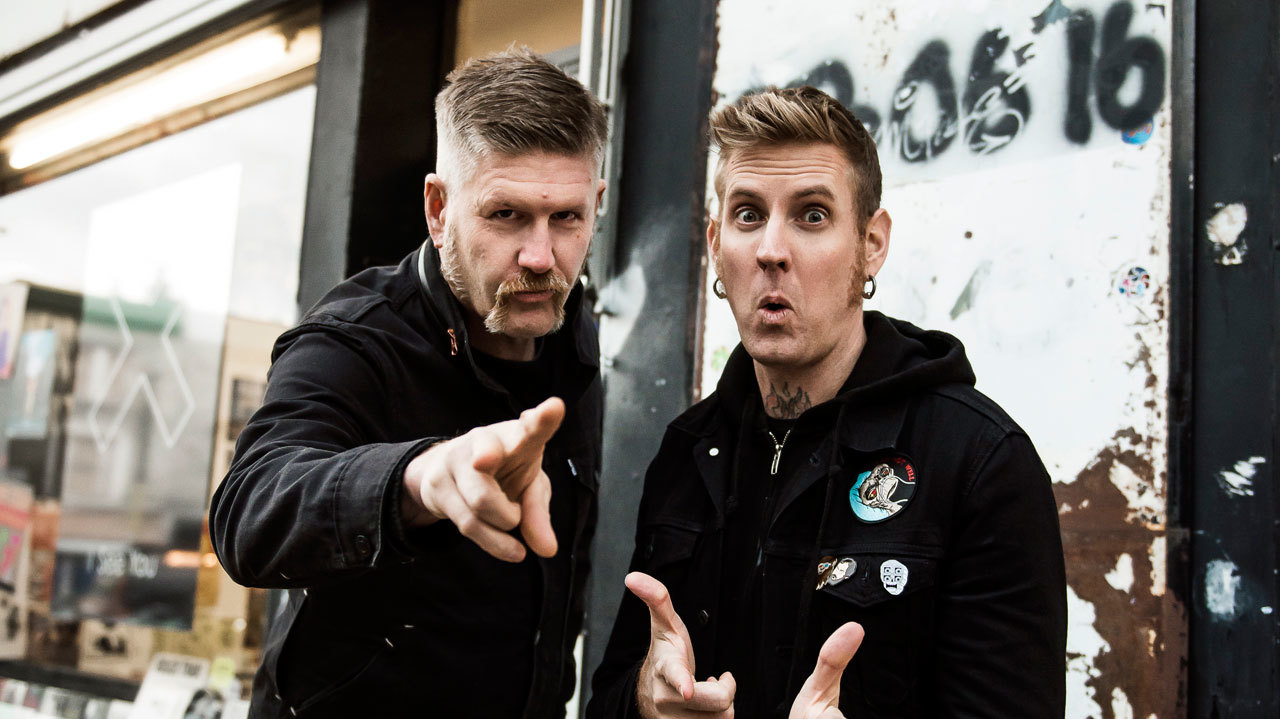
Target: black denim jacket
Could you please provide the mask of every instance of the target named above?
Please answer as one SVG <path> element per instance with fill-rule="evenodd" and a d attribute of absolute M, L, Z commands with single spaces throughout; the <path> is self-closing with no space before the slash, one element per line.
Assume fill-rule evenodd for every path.
<path fill-rule="evenodd" d="M 826 414 L 828 431 L 782 485 L 768 529 L 760 538 L 758 614 L 732 627 L 718 620 L 721 592 L 742 583 L 724 575 L 726 516 L 735 510 L 737 485 L 768 480 L 765 461 L 735 461 L 744 402 L 760 400 L 750 359 L 740 345 L 731 357 L 715 393 L 672 422 L 646 476 L 631 569 L 651 574 L 667 586 L 692 638 L 698 680 L 724 672 L 729 647 L 741 647 L 741 632 L 754 633 L 759 651 L 751 671 L 737 676 L 736 718 L 785 717 L 826 636 L 846 621 L 861 622 L 867 638 L 842 677 L 840 706 L 845 716 L 890 719 L 897 717 L 1061 717 L 1064 711 L 1066 610 L 1064 562 L 1051 482 L 1029 439 L 998 406 L 973 389 L 973 375 L 957 339 L 867 312 L 867 345 L 839 397 L 809 411 Z M 635 717 L 635 678 L 649 642 L 649 618 L 644 604 L 626 592 L 603 660 L 594 677 L 588 717 Z M 855 511 L 859 487 L 884 464 L 903 484 L 887 493 L 901 506 L 882 521 L 863 521 Z"/>
<path fill-rule="evenodd" d="M 556 557 L 508 564 L 487 555 L 446 521 L 407 534 L 399 520 L 400 483 L 405 465 L 432 442 L 461 434 L 476 426 L 514 418 L 523 407 L 474 363 L 460 307 L 438 272 L 438 254 L 429 242 L 396 267 L 370 269 L 338 285 L 276 343 L 265 402 L 240 435 L 231 469 L 212 499 L 210 529 L 216 553 L 233 579 L 248 586 L 290 588 L 288 606 L 273 623 L 255 682 L 251 716 L 560 717 L 576 682 L 572 649 L 581 625 L 589 543 L 595 527 L 602 407 L 596 332 L 577 287 L 569 299 L 565 328 L 543 340 L 542 357 L 556 364 L 554 394 L 566 400 L 567 416 L 545 451 L 544 467 L 553 484 L 552 521 L 560 547 Z"/>

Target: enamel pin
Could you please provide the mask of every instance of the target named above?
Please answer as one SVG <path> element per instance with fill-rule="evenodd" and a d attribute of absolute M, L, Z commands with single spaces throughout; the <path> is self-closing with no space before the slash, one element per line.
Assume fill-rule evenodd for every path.
<path fill-rule="evenodd" d="M 892 595 L 896 596 L 901 594 L 907 584 L 909 572 L 907 566 L 896 560 L 891 559 L 884 562 L 880 568 L 880 577 L 885 590 Z"/>
<path fill-rule="evenodd" d="M 917 473 L 912 463 L 903 455 L 894 455 L 875 463 L 869 470 L 859 473 L 849 493 L 850 505 L 855 516 L 863 522 L 878 523 L 894 517 L 906 507 L 914 495 L 917 481 Z"/>
<path fill-rule="evenodd" d="M 840 559 L 828 556 L 823 558 L 818 567 L 818 583 L 816 589 L 820 590 L 827 585 L 834 586 L 848 579 L 855 573 L 857 566 L 856 560 L 848 557 Z"/>

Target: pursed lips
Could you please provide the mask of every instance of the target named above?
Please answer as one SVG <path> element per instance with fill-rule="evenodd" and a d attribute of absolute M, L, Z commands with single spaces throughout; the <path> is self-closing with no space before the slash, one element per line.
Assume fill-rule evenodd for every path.
<path fill-rule="evenodd" d="M 758 305 L 757 310 L 763 317 L 766 322 L 778 322 L 784 319 L 787 313 L 794 310 L 786 297 L 779 293 L 770 293 L 761 299 Z"/>

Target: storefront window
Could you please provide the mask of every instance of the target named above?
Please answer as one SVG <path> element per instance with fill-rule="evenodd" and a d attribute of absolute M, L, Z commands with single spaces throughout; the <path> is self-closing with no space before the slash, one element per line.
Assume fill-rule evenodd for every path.
<path fill-rule="evenodd" d="M 237 433 L 261 400 L 272 340 L 295 320 L 299 255 L 315 93 L 310 81 L 273 97 L 0 198 L 0 658 L 139 681 L 158 652 L 203 658 L 219 668 L 227 683 L 250 676 L 257 663 L 265 609 L 265 592 L 239 587 L 221 571 L 208 539 L 207 510 L 211 491 L 225 473 Z"/>

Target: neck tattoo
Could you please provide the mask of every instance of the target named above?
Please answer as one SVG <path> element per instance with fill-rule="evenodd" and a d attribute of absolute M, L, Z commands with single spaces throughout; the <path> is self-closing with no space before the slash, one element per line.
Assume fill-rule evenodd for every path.
<path fill-rule="evenodd" d="M 768 415 L 780 419 L 795 419 L 812 406 L 810 398 L 803 388 L 798 385 L 792 392 L 789 388 L 789 384 L 785 382 L 779 391 L 771 381 L 769 390 L 764 399 L 764 405 Z"/>

